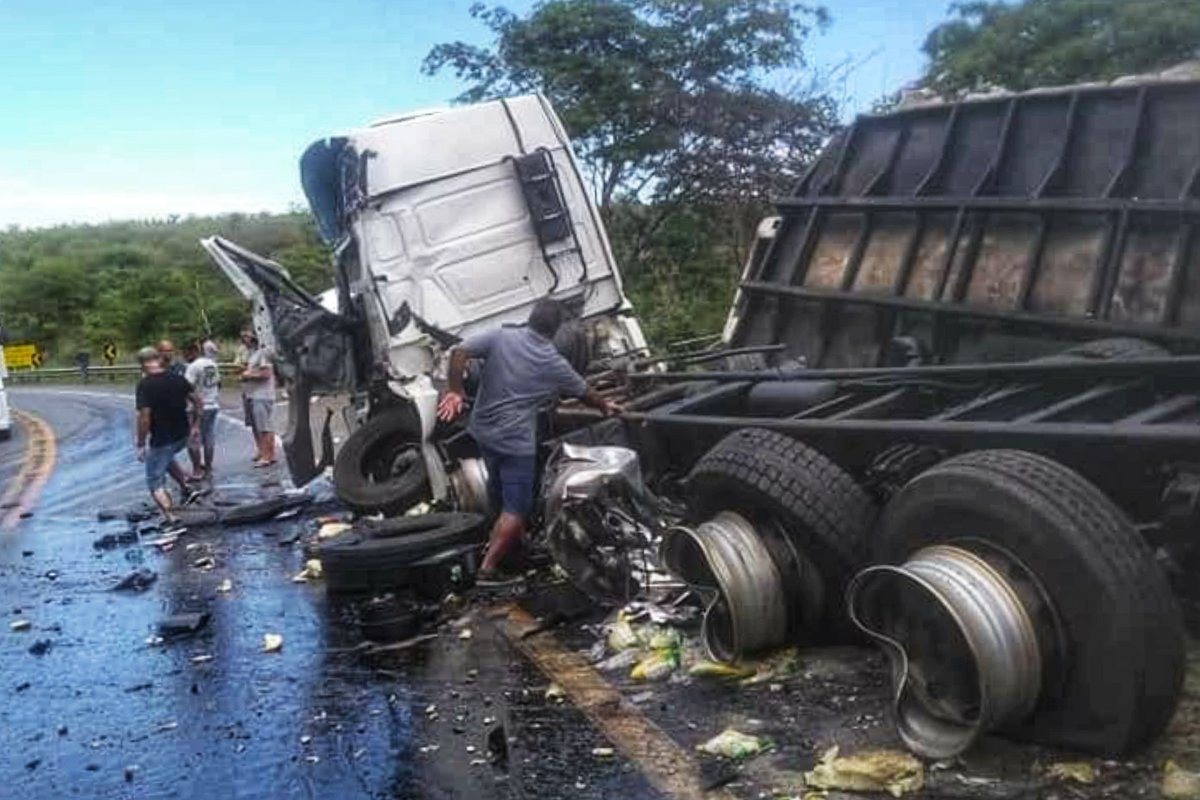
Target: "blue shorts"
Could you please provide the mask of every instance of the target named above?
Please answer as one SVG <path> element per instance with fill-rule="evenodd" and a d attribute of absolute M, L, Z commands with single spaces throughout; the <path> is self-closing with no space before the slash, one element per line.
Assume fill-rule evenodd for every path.
<path fill-rule="evenodd" d="M 534 455 L 515 455 L 498 452 L 485 447 L 480 447 L 488 473 L 488 486 L 492 508 L 528 519 L 534 510 L 535 494 L 536 460 Z"/>
<path fill-rule="evenodd" d="M 148 490 L 152 493 L 164 487 L 167 472 L 177 453 L 184 449 L 188 440 L 184 438 L 176 442 L 161 446 L 148 448 L 145 458 L 145 472 Z"/>
<path fill-rule="evenodd" d="M 215 437 L 217 420 L 219 413 L 219 409 L 204 409 L 201 414 L 199 421 L 199 433 L 200 445 L 204 447 L 211 447 L 215 446 Z"/>

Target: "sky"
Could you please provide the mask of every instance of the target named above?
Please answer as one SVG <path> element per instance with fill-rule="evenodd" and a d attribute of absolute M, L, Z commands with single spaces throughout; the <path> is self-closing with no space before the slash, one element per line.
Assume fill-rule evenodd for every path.
<path fill-rule="evenodd" d="M 237 211 L 280 211 L 303 205 L 296 163 L 310 141 L 402 111 L 444 105 L 464 88 L 451 74 L 422 76 L 420 63 L 433 44 L 456 39 L 488 44 L 488 31 L 468 14 L 469 0 L 0 0 L 0 228 Z M 807 46 L 812 70 L 839 76 L 836 88 L 848 116 L 921 74 L 920 46 L 928 30 L 944 19 L 949 0 L 826 0 L 833 24 Z M 517 11 L 531 7 L 534 0 L 512 0 L 504 5 Z"/>

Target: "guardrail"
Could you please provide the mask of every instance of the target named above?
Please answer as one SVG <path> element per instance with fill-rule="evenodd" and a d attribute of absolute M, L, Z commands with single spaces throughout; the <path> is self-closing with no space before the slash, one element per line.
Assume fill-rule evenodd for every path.
<path fill-rule="evenodd" d="M 47 382 L 135 382 L 141 375 L 141 367 L 135 363 L 119 365 L 91 366 L 85 371 L 77 367 L 65 368 L 57 368 L 9 369 L 5 383 L 10 385 Z M 222 375 L 227 377 L 237 375 L 243 367 L 231 362 L 222 362 L 217 365 Z"/>

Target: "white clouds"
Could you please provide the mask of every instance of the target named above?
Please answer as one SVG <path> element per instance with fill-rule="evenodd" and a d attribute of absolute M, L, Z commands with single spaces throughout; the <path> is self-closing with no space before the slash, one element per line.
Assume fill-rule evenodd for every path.
<path fill-rule="evenodd" d="M 286 211 L 290 206 L 302 202 L 298 196 L 242 191 L 215 192 L 191 187 L 145 189 L 136 188 L 93 189 L 86 186 L 67 187 L 35 184 L 29 181 L 0 175 L 0 230 L 15 225 L 25 228 L 42 227 L 66 223 L 96 223 L 114 220 L 164 218 L 173 215 L 205 215 L 232 212 Z"/>

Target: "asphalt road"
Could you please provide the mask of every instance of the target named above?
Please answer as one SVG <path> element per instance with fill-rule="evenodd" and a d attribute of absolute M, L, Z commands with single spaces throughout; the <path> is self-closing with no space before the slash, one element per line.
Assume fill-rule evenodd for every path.
<path fill-rule="evenodd" d="M 481 621 L 470 640 L 446 633 L 419 650 L 366 657 L 352 649 L 362 642 L 349 605 L 327 596 L 321 583 L 293 583 L 305 557 L 291 539 L 315 525 L 308 517 L 238 528 L 194 529 L 166 555 L 143 543 L 96 550 L 94 540 L 130 527 L 124 520 L 98 521 L 99 510 L 137 508 L 145 502 L 141 466 L 133 459 L 131 397 L 118 393 L 19 389 L 10 395 L 13 405 L 49 423 L 56 437 L 57 461 L 29 516 L 0 534 L 0 769 L 3 798 L 204 798 L 563 797 L 657 797 L 627 761 L 592 756 L 593 748 L 606 744 L 576 709 L 545 700 L 546 680 Z M 237 419 L 220 421 L 215 502 L 234 503 L 278 492 L 279 475 L 250 469 L 250 440 Z M 168 615 L 192 611 L 210 613 L 208 626 L 194 637 L 154 644 L 157 622 Z M 19 477 L 27 431 L 0 446 L 0 490 Z M 498 723 L 504 725 L 513 745 L 508 770 L 487 765 L 485 734 Z M 141 594 L 114 593 L 108 589 L 137 566 L 157 572 L 157 582 Z M 264 634 L 284 636 L 282 652 L 262 653 Z M 31 622 L 28 631 L 10 631 L 10 622 Z M 40 641 L 49 645 L 40 656 L 29 649 Z M 210 570 L 194 566 L 202 558 L 212 558 Z M 217 590 L 228 579 L 232 592 Z"/>

